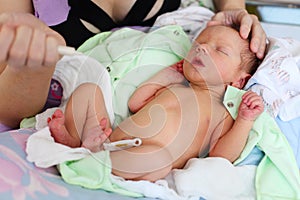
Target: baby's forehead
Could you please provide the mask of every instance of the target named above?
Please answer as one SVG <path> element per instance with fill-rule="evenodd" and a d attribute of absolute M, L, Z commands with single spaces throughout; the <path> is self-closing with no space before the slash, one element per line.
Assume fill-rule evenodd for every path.
<path fill-rule="evenodd" d="M 238 31 L 231 27 L 227 26 L 220 25 L 216 25 L 214 26 L 209 26 L 204 29 L 198 36 L 196 39 L 196 40 L 201 39 L 220 39 L 220 37 L 224 39 L 228 38 L 229 39 L 228 37 L 233 38 L 239 39 L 238 38 L 242 39 L 239 34 Z"/>

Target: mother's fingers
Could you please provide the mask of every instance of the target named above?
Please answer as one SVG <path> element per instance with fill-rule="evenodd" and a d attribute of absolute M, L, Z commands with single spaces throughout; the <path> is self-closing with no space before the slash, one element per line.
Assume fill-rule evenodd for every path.
<path fill-rule="evenodd" d="M 32 36 L 33 32 L 32 29 L 26 26 L 20 26 L 16 29 L 15 30 L 15 37 L 10 49 L 8 53 L 8 64 L 12 66 L 18 67 L 19 66 L 24 66 L 27 60 L 28 50 L 30 46 Z"/>
<path fill-rule="evenodd" d="M 56 38 L 50 36 L 46 38 L 45 55 L 44 61 L 43 65 L 45 66 L 49 66 L 50 67 L 54 66 L 59 59 L 59 57 L 58 50 L 57 50 L 59 45 L 57 40 L 56 39 Z"/>
<path fill-rule="evenodd" d="M 208 26 L 217 25 L 229 25 L 227 24 L 226 23 L 226 17 L 224 12 L 218 12 L 220 13 L 216 13 L 207 24 Z"/>
<path fill-rule="evenodd" d="M 251 33 L 251 37 L 250 46 L 251 51 L 256 54 L 257 57 L 261 59 L 264 55 L 266 46 L 266 35 L 257 17 L 257 16 L 250 14 L 245 11 L 246 12 L 240 12 L 238 19 L 240 22 L 240 33 L 241 37 L 245 39 L 249 37 L 250 32 Z"/>
<path fill-rule="evenodd" d="M 1 63 L 5 62 L 16 69 L 21 67 L 26 66 L 33 68 L 35 67 L 50 66 L 50 67 L 54 66 L 60 57 L 58 53 L 58 45 L 61 45 L 61 41 L 58 41 L 56 36 L 52 34 L 47 36 L 46 33 L 39 29 L 33 29 L 32 27 L 20 25 L 21 26 L 14 27 L 3 25 L 0 30 L 0 46 L 1 44 L 0 53 L 0 61 Z"/>
<path fill-rule="evenodd" d="M 266 34 L 257 17 L 253 15 L 251 15 L 252 21 L 252 27 L 250 49 L 255 53 L 258 58 L 262 59 L 264 56 L 266 48 Z"/>
<path fill-rule="evenodd" d="M 5 25 L 1 27 L 0 32 L 0 46 L 1 44 L 0 53 L 0 63 L 6 62 L 7 60 L 9 50 L 12 43 L 14 39 L 14 30 L 8 26 Z"/>
<path fill-rule="evenodd" d="M 27 61 L 26 65 L 32 67 L 37 67 L 42 66 L 44 62 L 45 52 L 45 46 L 46 34 L 43 32 L 37 29 L 35 30 L 34 30 L 32 39 L 31 44 L 29 50 Z"/>
<path fill-rule="evenodd" d="M 253 53 L 255 53 L 258 58 L 262 59 L 264 56 L 265 51 L 266 47 L 266 36 L 265 32 L 262 27 L 261 24 L 256 16 L 245 12 L 240 14 L 240 33 L 241 37 L 245 39 L 248 38 L 250 33 L 251 33 L 251 35 L 250 48 Z"/>
<path fill-rule="evenodd" d="M 261 59 L 264 57 L 266 46 L 266 35 L 256 15 L 250 14 L 244 9 L 240 9 L 238 10 L 231 10 L 220 12 L 213 16 L 211 21 L 208 22 L 208 26 L 216 25 L 239 26 L 239 29 L 241 37 L 245 39 L 249 37 L 249 36 L 251 32 L 251 36 L 250 47 L 251 51 L 256 54 L 257 57 Z"/>
<path fill-rule="evenodd" d="M 244 12 L 240 12 L 238 15 L 238 19 L 240 26 L 240 34 L 243 39 L 247 39 L 248 38 L 250 33 L 252 29 L 253 24 L 253 20 L 251 16 L 245 11 Z"/>

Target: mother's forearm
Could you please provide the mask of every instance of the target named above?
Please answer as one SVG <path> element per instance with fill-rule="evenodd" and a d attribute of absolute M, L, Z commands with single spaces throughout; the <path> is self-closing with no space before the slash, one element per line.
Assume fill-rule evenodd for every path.
<path fill-rule="evenodd" d="M 245 9 L 245 0 L 214 0 L 214 4 L 218 12 L 219 11 L 229 10 L 236 9 Z"/>
<path fill-rule="evenodd" d="M 51 78 L 55 67 L 51 67 L 36 69 L 21 67 L 19 71 L 14 69 L 11 69 L 8 65 L 0 75 L 0 98 L 1 96 L 0 105 L 0 122 L 12 128 L 16 128 L 19 124 L 22 119 L 23 118 L 32 116 L 38 113 L 43 107 L 46 101 L 47 97 Z"/>
<path fill-rule="evenodd" d="M 32 0 L 0 0 L 0 14 L 6 12 L 20 12 L 33 13 L 33 9 Z"/>

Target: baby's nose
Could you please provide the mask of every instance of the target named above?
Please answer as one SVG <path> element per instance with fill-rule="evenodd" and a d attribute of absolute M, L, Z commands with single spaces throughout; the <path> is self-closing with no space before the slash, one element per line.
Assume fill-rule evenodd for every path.
<path fill-rule="evenodd" d="M 199 53 L 206 55 L 208 54 L 208 49 L 206 45 L 204 44 L 200 44 L 202 45 L 198 45 L 196 49 L 196 52 Z"/>

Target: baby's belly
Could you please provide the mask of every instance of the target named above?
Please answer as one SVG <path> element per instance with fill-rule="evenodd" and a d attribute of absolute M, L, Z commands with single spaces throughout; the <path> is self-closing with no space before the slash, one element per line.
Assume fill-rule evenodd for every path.
<path fill-rule="evenodd" d="M 152 132 L 152 137 L 143 139 L 144 144 L 156 144 L 165 149 L 169 152 L 172 157 L 173 162 L 172 164 L 173 168 L 182 168 L 186 163 L 189 159 L 193 158 L 198 157 L 200 149 L 206 149 L 210 138 L 207 128 L 204 124 L 200 123 L 200 116 L 192 116 L 196 113 L 192 113 L 188 116 L 184 116 L 173 110 L 168 112 L 167 118 L 164 122 L 164 124 L 161 123 L 161 127 L 160 131 Z"/>
<path fill-rule="evenodd" d="M 169 110 L 159 105 L 152 105 L 150 109 L 146 109 L 142 110 L 129 118 L 123 121 L 114 131 L 112 135 L 113 139 L 120 139 L 138 137 L 142 139 L 144 144 L 149 143 L 155 143 L 160 145 L 164 145 L 170 143 L 176 135 L 178 131 L 180 124 L 180 116 L 179 112 L 175 109 L 171 109 Z"/>
<path fill-rule="evenodd" d="M 114 140 L 128 139 L 129 138 L 138 137 L 142 139 L 143 145 L 152 144 L 157 145 L 168 150 L 172 156 L 174 163 L 173 167 L 183 167 L 186 161 L 192 157 L 197 157 L 202 145 L 205 140 L 205 132 L 207 129 L 205 126 L 200 128 L 200 115 L 198 110 L 193 108 L 193 112 L 189 109 L 183 109 L 177 106 L 171 107 L 163 107 L 157 104 L 158 105 L 152 105 L 151 108 L 143 110 L 121 123 L 112 135 Z M 187 112 L 182 110 L 187 110 Z"/>

